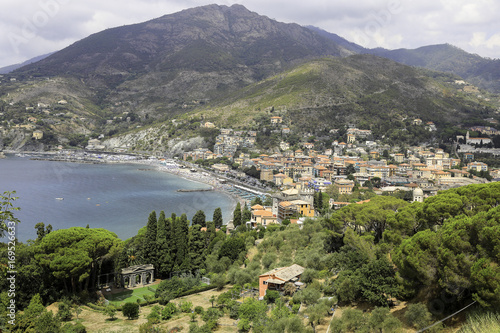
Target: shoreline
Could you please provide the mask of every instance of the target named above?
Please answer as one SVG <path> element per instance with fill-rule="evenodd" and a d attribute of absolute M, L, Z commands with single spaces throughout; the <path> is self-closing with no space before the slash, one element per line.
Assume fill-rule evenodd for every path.
<path fill-rule="evenodd" d="M 189 181 L 212 187 L 212 191 L 217 192 L 228 197 L 232 200 L 230 215 L 234 212 L 238 202 L 243 205 L 247 200 L 233 192 L 229 191 L 233 186 L 221 182 L 221 179 L 205 170 L 197 170 L 197 172 L 191 172 L 190 169 L 181 167 L 183 164 L 176 160 L 169 160 L 167 162 L 156 159 L 145 159 L 143 155 L 139 155 L 102 152 L 10 152 L 6 153 L 22 157 L 26 157 L 35 160 L 41 160 L 59 162 L 90 164 L 132 164 L 140 166 L 149 166 L 153 171 L 164 172 Z M 138 170 L 145 171 L 150 169 L 140 169 Z M 225 226 L 230 221 L 225 221 Z"/>
<path fill-rule="evenodd" d="M 209 174 L 204 171 L 193 173 L 188 169 L 182 169 L 178 163 L 176 163 L 177 167 L 170 168 L 161 164 L 159 161 L 143 160 L 135 160 L 137 161 L 124 162 L 124 163 L 144 165 L 153 167 L 155 171 L 164 172 L 186 180 L 205 185 L 208 185 L 212 187 L 212 191 L 228 196 L 233 200 L 233 204 L 231 206 L 231 214 L 235 209 L 238 202 L 242 205 L 246 200 L 234 193 L 228 191 L 229 185 L 222 184 L 218 178 Z M 227 225 L 228 221 L 223 225 Z"/>

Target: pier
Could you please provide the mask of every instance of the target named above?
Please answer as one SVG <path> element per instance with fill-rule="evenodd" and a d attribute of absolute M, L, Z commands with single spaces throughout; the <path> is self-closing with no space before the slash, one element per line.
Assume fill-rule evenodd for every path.
<path fill-rule="evenodd" d="M 177 192 L 203 192 L 212 191 L 215 189 L 211 188 L 209 189 L 178 189 Z"/>

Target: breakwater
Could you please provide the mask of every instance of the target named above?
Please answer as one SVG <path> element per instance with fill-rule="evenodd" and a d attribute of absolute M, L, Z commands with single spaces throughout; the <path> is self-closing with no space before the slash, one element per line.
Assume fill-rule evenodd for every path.
<path fill-rule="evenodd" d="M 215 190 L 212 188 L 208 188 L 210 189 L 178 189 L 177 192 L 206 192 Z"/>

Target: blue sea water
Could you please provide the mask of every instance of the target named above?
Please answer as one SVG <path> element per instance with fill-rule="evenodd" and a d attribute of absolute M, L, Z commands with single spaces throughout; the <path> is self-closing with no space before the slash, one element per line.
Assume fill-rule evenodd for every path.
<path fill-rule="evenodd" d="M 119 238 L 124 240 L 135 235 L 140 228 L 146 225 L 149 215 L 154 209 L 158 214 L 162 209 L 168 217 L 173 213 L 179 214 L 186 213 L 189 219 L 200 209 L 204 211 L 208 220 L 212 219 L 213 211 L 218 207 L 222 208 L 224 223 L 229 221 L 235 201 L 230 196 L 220 192 L 177 192 L 177 189 L 190 189 L 207 188 L 207 185 L 187 180 L 174 175 L 156 170 L 152 167 L 135 164 L 84 164 L 76 163 L 32 160 L 23 157 L 9 156 L 5 159 L 0 159 L 0 192 L 15 190 L 18 198 L 13 204 L 22 209 L 13 213 L 21 221 L 16 231 L 17 238 L 21 241 L 36 238 L 35 225 L 39 222 L 52 225 L 54 230 L 77 226 L 84 227 L 88 224 L 91 228 L 104 228 L 116 233 Z"/>

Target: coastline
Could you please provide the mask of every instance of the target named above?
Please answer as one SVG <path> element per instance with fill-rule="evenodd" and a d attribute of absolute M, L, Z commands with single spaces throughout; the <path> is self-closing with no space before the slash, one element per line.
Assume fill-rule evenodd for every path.
<path fill-rule="evenodd" d="M 231 190 L 233 186 L 226 183 L 214 175 L 204 170 L 198 170 L 194 173 L 188 168 L 184 166 L 176 160 L 160 160 L 156 158 L 145 158 L 145 155 L 121 154 L 105 152 L 88 152 L 62 151 L 60 152 L 11 152 L 7 153 L 22 157 L 27 157 L 33 160 L 40 160 L 60 162 L 91 164 L 131 164 L 151 167 L 154 171 L 164 172 L 189 181 L 205 185 L 211 186 L 212 190 L 228 197 L 232 199 L 231 212 L 231 216 L 239 201 L 242 206 L 247 200 Z M 225 225 L 230 221 L 224 221 Z M 149 169 L 138 169 L 144 171 Z"/>
<path fill-rule="evenodd" d="M 156 171 L 168 173 L 177 177 L 194 182 L 211 186 L 213 191 L 229 197 L 234 201 L 231 207 L 231 212 L 235 210 L 238 202 L 242 205 L 246 201 L 241 197 L 232 192 L 228 191 L 231 185 L 222 184 L 218 178 L 211 175 L 204 171 L 191 172 L 188 168 L 181 168 L 177 162 L 174 166 L 169 167 L 162 165 L 160 161 L 150 160 L 137 160 L 135 161 L 124 162 L 124 163 L 146 165 L 154 168 Z M 226 221 L 225 226 L 230 221 Z"/>

